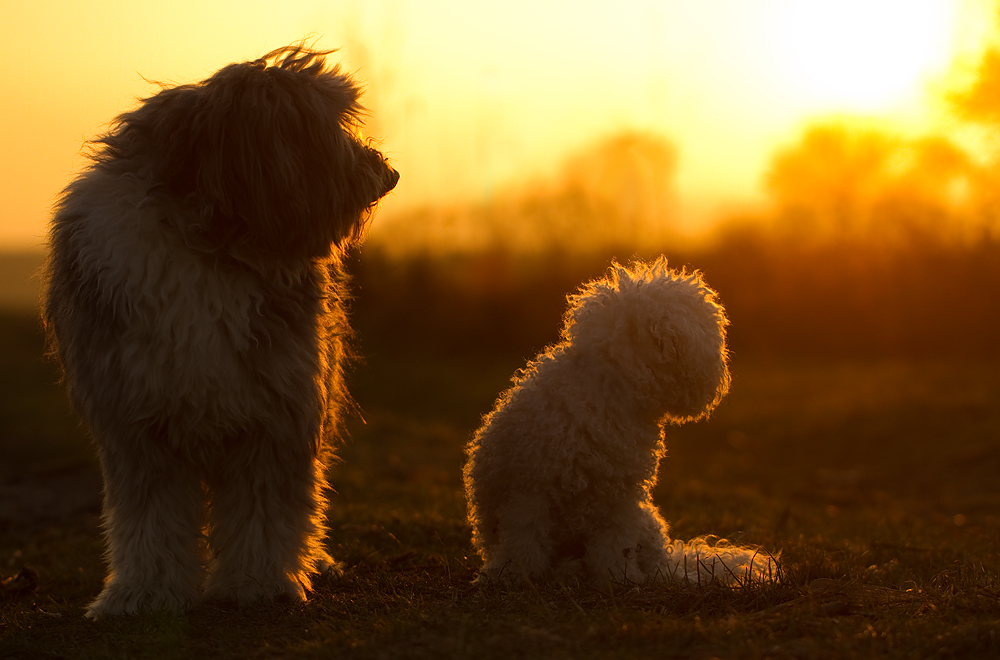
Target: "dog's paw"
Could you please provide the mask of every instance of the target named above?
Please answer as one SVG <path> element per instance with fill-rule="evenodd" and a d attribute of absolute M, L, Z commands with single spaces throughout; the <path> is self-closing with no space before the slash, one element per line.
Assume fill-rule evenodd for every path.
<path fill-rule="evenodd" d="M 158 585 L 147 587 L 117 582 L 108 583 L 99 596 L 87 608 L 85 616 L 93 621 L 111 616 L 134 615 L 146 612 L 159 611 L 175 614 L 181 614 L 189 610 L 195 599 L 196 594 L 188 588 L 174 588 L 164 585 Z"/>
<path fill-rule="evenodd" d="M 479 587 L 492 588 L 517 588 L 529 584 L 533 582 L 530 577 L 522 573 L 514 573 L 508 570 L 508 564 L 500 567 L 492 567 L 488 565 L 484 565 L 479 571 L 472 584 Z"/>
<path fill-rule="evenodd" d="M 342 562 L 338 562 L 332 559 L 329 555 L 326 555 L 317 561 L 316 567 L 316 571 L 318 575 L 326 577 L 342 577 L 345 570 L 345 566 Z"/>

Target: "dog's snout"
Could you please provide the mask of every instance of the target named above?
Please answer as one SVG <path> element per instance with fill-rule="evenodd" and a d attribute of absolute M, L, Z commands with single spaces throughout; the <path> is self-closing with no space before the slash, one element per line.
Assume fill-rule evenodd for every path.
<path fill-rule="evenodd" d="M 381 175 L 377 180 L 377 188 L 371 191 L 372 196 L 370 204 L 374 204 L 380 199 L 394 189 L 400 177 L 399 173 L 389 165 L 381 160 L 382 169 Z"/>
<path fill-rule="evenodd" d="M 386 185 L 385 192 L 387 193 L 394 189 L 400 178 L 400 174 L 393 168 L 388 166 L 388 176 L 386 180 Z"/>

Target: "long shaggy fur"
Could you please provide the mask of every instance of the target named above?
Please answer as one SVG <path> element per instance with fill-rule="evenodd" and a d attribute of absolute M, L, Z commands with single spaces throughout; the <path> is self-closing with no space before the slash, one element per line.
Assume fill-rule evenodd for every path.
<path fill-rule="evenodd" d="M 160 609 L 182 612 L 201 596 L 246 604 L 277 596 L 304 599 L 313 573 L 334 566 L 323 547 L 325 498 L 324 461 L 341 434 L 341 421 L 350 400 L 341 376 L 349 330 L 345 312 L 346 280 L 340 264 L 346 248 L 360 239 L 375 202 L 393 188 L 399 175 L 359 137 L 359 90 L 349 77 L 325 63 L 325 53 L 291 45 L 252 62 L 229 65 L 201 83 L 164 89 L 115 121 L 110 131 L 95 142 L 91 165 L 63 191 L 53 218 L 43 315 L 53 353 L 63 365 L 69 396 L 96 439 L 105 481 L 104 516 L 110 570 L 103 591 L 87 611 L 91 617 Z"/>
<path fill-rule="evenodd" d="M 723 542 L 711 545 L 702 539 L 686 543 L 669 539 L 669 528 L 650 499 L 660 459 L 665 453 L 663 426 L 696 420 L 708 415 L 729 390 L 724 310 L 699 273 L 671 271 L 662 257 L 653 264 L 612 265 L 606 277 L 590 282 L 570 298 L 560 342 L 542 353 L 515 377 L 514 386 L 502 395 L 468 447 L 464 477 L 474 544 L 485 562 L 479 578 L 580 581 L 601 587 L 609 581 L 661 579 L 734 582 L 772 577 L 775 566 L 769 556 Z"/>

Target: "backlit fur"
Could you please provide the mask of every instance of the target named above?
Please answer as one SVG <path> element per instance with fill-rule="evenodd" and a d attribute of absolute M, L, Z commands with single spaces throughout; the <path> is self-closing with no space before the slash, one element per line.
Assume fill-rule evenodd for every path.
<path fill-rule="evenodd" d="M 725 329 L 728 321 L 715 293 L 697 273 L 671 271 L 663 257 L 651 264 L 612 265 L 606 277 L 588 283 L 570 299 L 560 342 L 544 351 L 514 378 L 514 386 L 501 396 L 468 447 L 464 476 L 474 546 L 485 561 L 479 579 L 543 580 L 552 579 L 603 586 L 612 581 L 663 579 L 734 582 L 773 576 L 773 559 L 754 550 L 721 543 L 711 546 L 703 540 L 686 543 L 669 539 L 669 528 L 650 498 L 660 459 L 665 455 L 664 427 L 707 417 L 727 392 L 730 381 Z"/>
<path fill-rule="evenodd" d="M 342 432 L 342 419 L 350 403 L 342 372 L 350 332 L 345 311 L 347 287 L 341 264 L 346 249 L 360 240 L 374 205 L 399 179 L 380 153 L 359 139 L 359 89 L 350 78 L 325 62 L 326 53 L 292 45 L 250 62 L 229 65 L 203 82 L 164 89 L 119 118 L 93 146 L 91 165 L 61 193 L 52 223 L 43 315 L 52 351 L 63 366 L 69 396 L 96 439 L 105 482 L 104 513 L 109 569 L 104 589 L 87 611 L 91 618 L 154 609 L 182 612 L 202 597 L 248 603 L 280 596 L 304 600 L 312 574 L 335 566 L 323 547 L 325 498 L 324 464 Z"/>

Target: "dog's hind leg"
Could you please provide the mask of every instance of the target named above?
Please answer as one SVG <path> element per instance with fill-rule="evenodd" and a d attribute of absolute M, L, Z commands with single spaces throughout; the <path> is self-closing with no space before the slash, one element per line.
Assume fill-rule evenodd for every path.
<path fill-rule="evenodd" d="M 242 605 L 280 597 L 303 601 L 310 586 L 310 574 L 332 567 L 332 560 L 323 548 L 326 484 L 323 465 L 313 454 L 308 443 L 282 442 L 276 439 L 246 438 L 244 443 L 232 448 L 225 461 L 210 470 L 208 481 L 210 495 L 208 541 L 213 557 L 204 597 L 210 600 L 230 600 Z"/>
<path fill-rule="evenodd" d="M 204 573 L 204 555 L 202 529 L 204 518 L 204 497 L 200 480 L 194 467 L 182 461 L 154 439 L 129 439 L 112 445 L 102 443 L 101 454 L 105 482 L 104 503 L 104 524 L 108 547 L 109 574 L 102 592 L 87 610 L 87 616 L 96 619 L 106 615 L 133 614 L 146 610 L 184 611 L 195 602 Z"/>
<path fill-rule="evenodd" d="M 649 578 L 656 578 L 664 559 L 664 545 L 667 538 L 668 526 L 651 502 L 626 501 L 601 514 L 601 527 L 592 535 L 584 557 L 584 562 L 595 586 L 604 586 L 609 582 L 642 582 Z"/>

